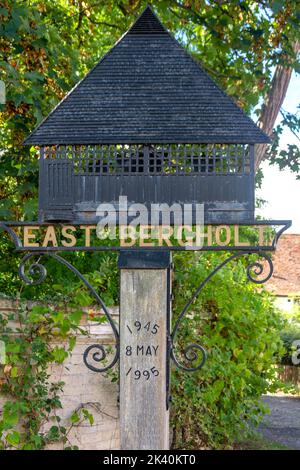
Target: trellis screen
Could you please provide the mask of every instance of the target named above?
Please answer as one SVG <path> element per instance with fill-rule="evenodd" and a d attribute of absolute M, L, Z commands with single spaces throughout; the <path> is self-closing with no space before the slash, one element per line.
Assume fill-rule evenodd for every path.
<path fill-rule="evenodd" d="M 153 146 L 141 145 L 118 145 L 58 146 L 44 147 L 43 152 L 44 159 L 57 159 L 72 160 L 74 174 L 87 175 L 126 175 L 137 174 L 160 175 L 207 174 L 248 174 L 250 170 L 250 153 L 248 145 L 237 145 L 197 144 L 193 145 L 181 144 L 172 145 L 157 145 Z"/>

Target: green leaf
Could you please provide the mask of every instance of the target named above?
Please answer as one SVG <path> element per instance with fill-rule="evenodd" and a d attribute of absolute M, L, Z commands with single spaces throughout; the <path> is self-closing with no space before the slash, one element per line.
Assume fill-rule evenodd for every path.
<path fill-rule="evenodd" d="M 71 321 L 76 324 L 79 324 L 82 318 L 84 312 L 81 310 L 76 310 L 71 313 L 70 318 Z"/>
<path fill-rule="evenodd" d="M 74 299 L 74 303 L 76 303 L 80 305 L 81 306 L 89 306 L 91 301 L 90 296 L 88 295 L 84 292 L 79 292 L 75 294 Z"/>
<path fill-rule="evenodd" d="M 69 351 L 72 351 L 74 348 L 76 344 L 76 337 L 74 336 L 72 337 L 70 337 L 69 340 Z"/>
<path fill-rule="evenodd" d="M 58 426 L 51 426 L 50 430 L 48 432 L 48 439 L 53 442 L 58 441 L 59 441 L 61 436 L 60 435 L 60 431 Z"/>
<path fill-rule="evenodd" d="M 66 352 L 64 348 L 56 346 L 54 350 L 52 351 L 52 355 L 55 362 L 59 363 L 63 363 L 66 358 L 68 357 L 68 353 Z"/>
<path fill-rule="evenodd" d="M 92 414 L 86 409 L 82 409 L 82 412 L 85 420 L 88 420 L 91 426 L 94 424 L 94 418 Z"/>
<path fill-rule="evenodd" d="M 78 423 L 80 420 L 79 414 L 77 412 L 73 412 L 70 419 L 71 423 L 74 424 Z"/>
<path fill-rule="evenodd" d="M 1 7 L 0 10 L 0 15 L 7 17 L 8 17 L 9 13 L 7 9 L 3 7 Z"/>
<path fill-rule="evenodd" d="M 13 427 L 18 424 L 19 420 L 19 416 L 17 411 L 9 411 L 5 409 L 4 408 L 3 417 L 3 421 L 6 429 Z"/>
<path fill-rule="evenodd" d="M 9 444 L 13 446 L 17 446 L 20 442 L 20 433 L 16 431 L 10 432 L 12 433 L 7 434 L 6 439 Z"/>
<path fill-rule="evenodd" d="M 18 368 L 14 366 L 15 367 L 12 367 L 10 374 L 12 378 L 16 378 L 18 375 Z"/>

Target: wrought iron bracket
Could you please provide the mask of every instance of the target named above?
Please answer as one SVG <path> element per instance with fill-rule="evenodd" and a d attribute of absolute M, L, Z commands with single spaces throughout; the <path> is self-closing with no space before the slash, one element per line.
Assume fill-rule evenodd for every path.
<path fill-rule="evenodd" d="M 149 269 L 155 269 L 159 265 L 168 269 L 168 289 L 167 332 L 167 353 L 166 357 L 167 367 L 166 387 L 167 395 L 167 409 L 171 400 L 170 391 L 170 379 L 171 361 L 177 368 L 187 372 L 194 372 L 200 370 L 206 362 L 207 354 L 203 346 L 199 344 L 193 343 L 185 347 L 182 353 L 184 362 L 179 361 L 176 349 L 176 341 L 179 328 L 193 302 L 199 296 L 206 285 L 223 267 L 232 261 L 241 257 L 255 254 L 264 261 L 251 261 L 246 267 L 246 273 L 249 280 L 257 284 L 264 284 L 273 275 L 273 265 L 271 257 L 266 251 L 275 251 L 279 237 L 291 226 L 291 221 L 256 221 L 255 225 L 261 223 L 267 225 L 282 225 L 281 229 L 276 233 L 272 245 L 268 247 L 210 247 L 212 251 L 234 251 L 207 276 L 199 285 L 176 319 L 173 329 L 171 327 L 171 275 L 172 265 L 170 261 L 170 251 L 174 251 L 175 247 L 166 250 L 166 248 L 142 250 L 138 254 L 135 249 L 126 250 L 119 247 L 83 247 L 79 250 L 78 247 L 71 250 L 60 246 L 60 250 L 56 247 L 37 249 L 33 247 L 24 247 L 14 228 L 21 225 L 42 225 L 35 222 L 28 223 L 0 222 L 0 229 L 6 231 L 15 245 L 16 251 L 27 252 L 20 262 L 19 275 L 24 282 L 30 285 L 40 284 L 44 281 L 47 275 L 46 267 L 40 262 L 42 258 L 49 257 L 56 260 L 76 275 L 87 288 L 102 309 L 112 329 L 115 341 L 115 352 L 112 358 L 108 358 L 108 353 L 104 345 L 98 344 L 90 345 L 83 354 L 83 360 L 86 366 L 93 372 L 106 372 L 118 362 L 120 351 L 119 331 L 107 307 L 95 289 L 83 275 L 70 263 L 56 252 L 59 251 L 91 251 L 111 250 L 120 251 L 119 267 L 128 267 L 128 263 L 140 263 L 140 268 L 145 269 L 145 259 Z M 188 368 L 187 363 L 197 364 Z M 101 367 L 98 363 L 109 362 Z M 33 261 L 32 257 L 38 257 L 37 261 Z M 26 269 L 27 261 L 31 264 Z M 204 247 L 201 251 L 209 251 Z M 129 250 L 131 255 L 127 256 Z"/>
<path fill-rule="evenodd" d="M 119 331 L 113 319 L 104 302 L 85 277 L 70 263 L 65 259 L 57 254 L 53 253 L 38 253 L 34 252 L 25 255 L 22 259 L 19 266 L 19 274 L 21 278 L 26 284 L 33 285 L 39 284 L 43 282 L 47 275 L 46 267 L 40 262 L 43 257 L 49 257 L 61 263 L 77 276 L 88 289 L 99 305 L 104 312 L 107 320 L 111 326 L 115 341 L 115 353 L 112 359 L 109 360 L 107 364 L 101 367 L 95 365 L 108 359 L 108 354 L 104 346 L 99 344 L 90 345 L 84 352 L 83 357 L 83 361 L 88 368 L 94 372 L 105 372 L 114 366 L 117 362 L 119 358 Z M 30 264 L 28 268 L 29 277 L 26 273 L 26 263 L 38 255 L 38 260 Z"/>
<path fill-rule="evenodd" d="M 206 351 L 202 345 L 194 343 L 190 344 L 184 348 L 183 355 L 185 362 L 194 363 L 198 360 L 198 364 L 194 366 L 188 367 L 183 363 L 179 361 L 177 357 L 175 344 L 178 331 L 180 326 L 190 307 L 203 290 L 208 282 L 226 265 L 232 261 L 246 255 L 253 255 L 253 252 L 248 253 L 238 252 L 231 255 L 216 267 L 213 270 L 200 284 L 190 299 L 185 305 L 178 317 L 174 325 L 172 332 L 169 331 L 167 340 L 169 359 L 168 357 L 169 370 L 170 368 L 170 359 L 172 360 L 176 367 L 186 372 L 194 372 L 200 370 L 205 364 L 207 357 Z M 246 267 L 247 278 L 252 282 L 256 284 L 262 284 L 268 281 L 271 277 L 273 273 L 273 265 L 271 257 L 264 252 L 258 251 L 256 254 L 265 261 L 265 264 L 261 261 L 250 262 Z M 167 408 L 168 408 L 170 399 L 169 392 L 169 384 L 167 381 L 167 395 L 168 399 Z M 263 274 L 267 270 L 266 275 Z M 259 278 L 262 274 L 263 278 Z"/>

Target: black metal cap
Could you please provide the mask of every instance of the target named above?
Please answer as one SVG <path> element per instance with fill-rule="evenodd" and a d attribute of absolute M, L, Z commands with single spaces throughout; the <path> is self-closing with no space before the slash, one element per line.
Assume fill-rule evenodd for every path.
<path fill-rule="evenodd" d="M 128 249 L 120 252 L 118 263 L 118 267 L 121 269 L 168 269 L 171 265 L 171 254 L 169 250 L 152 251 L 150 250 L 142 250 L 136 251 Z"/>

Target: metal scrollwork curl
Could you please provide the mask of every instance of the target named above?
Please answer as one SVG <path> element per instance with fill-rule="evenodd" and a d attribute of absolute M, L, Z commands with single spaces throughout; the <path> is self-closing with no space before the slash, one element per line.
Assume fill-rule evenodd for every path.
<path fill-rule="evenodd" d="M 115 355 L 113 361 L 108 364 L 107 366 L 103 367 L 97 367 L 92 363 L 99 363 L 106 360 L 107 356 L 107 354 L 103 345 L 97 344 L 93 344 L 88 347 L 84 352 L 83 357 L 84 362 L 86 366 L 87 367 L 94 372 L 104 372 L 111 368 L 116 363 L 118 359 L 118 355 Z"/>
<path fill-rule="evenodd" d="M 54 253 L 29 253 L 23 257 L 20 263 L 19 270 L 19 274 L 22 280 L 26 283 L 32 285 L 40 284 L 45 280 L 47 273 L 45 266 L 40 263 L 41 257 L 47 256 L 59 262 L 65 266 L 77 276 L 85 285 L 96 300 L 104 312 L 113 332 L 115 339 L 115 353 L 113 356 L 111 361 L 104 367 L 95 367 L 90 361 L 90 357 L 95 362 L 99 363 L 107 359 L 107 354 L 103 345 L 97 344 L 92 345 L 87 348 L 83 355 L 84 362 L 89 369 L 95 372 L 104 372 L 113 367 L 119 358 L 119 334 L 116 326 L 105 304 L 101 298 L 85 277 L 70 263 L 62 257 Z M 32 262 L 28 268 L 29 277 L 26 273 L 26 262 L 35 256 L 39 256 L 39 260 Z"/>
<path fill-rule="evenodd" d="M 273 264 L 271 259 L 270 256 L 264 253 L 260 253 L 260 256 L 264 258 L 268 266 L 267 266 L 261 262 L 256 261 L 249 264 L 246 269 L 247 269 L 247 276 L 250 281 L 256 284 L 262 284 L 266 282 L 272 277 L 273 271 Z M 262 275 L 266 270 L 267 274 L 262 278 L 257 278 Z"/>
<path fill-rule="evenodd" d="M 47 270 L 44 265 L 39 262 L 41 260 L 35 261 L 37 262 L 32 262 L 28 268 L 28 272 L 31 277 L 26 274 L 26 263 L 30 258 L 34 256 L 34 254 L 27 254 L 21 261 L 19 267 L 19 275 L 22 280 L 27 284 L 32 285 L 37 285 L 41 283 L 46 279 L 47 275 Z"/>
<path fill-rule="evenodd" d="M 206 361 L 207 355 L 206 356 L 206 351 L 203 346 L 200 345 L 195 343 L 192 343 L 185 348 L 183 352 L 183 357 L 184 355 L 185 360 L 191 363 L 194 362 L 199 359 L 199 353 L 201 356 L 201 360 L 199 364 L 197 366 L 193 367 L 187 367 L 179 362 L 176 357 L 174 353 L 174 349 L 172 348 L 171 352 L 171 356 L 174 362 L 178 368 L 183 370 L 187 372 L 194 372 L 201 369 L 204 365 Z"/>

